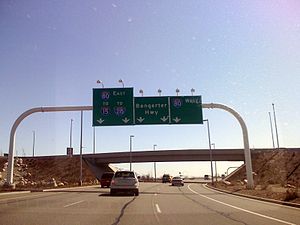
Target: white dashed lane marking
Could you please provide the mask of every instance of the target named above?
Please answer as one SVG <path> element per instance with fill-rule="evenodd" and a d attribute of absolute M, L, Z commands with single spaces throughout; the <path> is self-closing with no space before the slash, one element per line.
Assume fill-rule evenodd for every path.
<path fill-rule="evenodd" d="M 84 202 L 84 200 L 82 200 L 77 202 L 76 202 L 65 205 L 64 208 L 65 208 L 78 204 L 82 202 Z"/>
<path fill-rule="evenodd" d="M 155 204 L 156 209 L 158 213 L 161 213 L 161 211 L 158 204 Z"/>

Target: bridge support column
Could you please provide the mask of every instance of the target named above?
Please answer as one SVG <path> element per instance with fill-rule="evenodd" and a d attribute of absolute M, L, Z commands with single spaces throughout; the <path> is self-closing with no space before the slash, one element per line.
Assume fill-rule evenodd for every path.
<path fill-rule="evenodd" d="M 114 167 L 108 163 L 99 163 L 98 164 L 97 159 L 86 157 L 83 158 L 83 159 L 89 168 L 98 180 L 99 181 L 100 181 L 101 177 L 104 172 L 116 172 L 117 170 L 118 169 Z"/>

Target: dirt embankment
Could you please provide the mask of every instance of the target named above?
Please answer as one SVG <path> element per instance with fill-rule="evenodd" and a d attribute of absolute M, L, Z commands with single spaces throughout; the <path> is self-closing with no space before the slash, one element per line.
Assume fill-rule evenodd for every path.
<path fill-rule="evenodd" d="M 274 151 L 262 151 L 257 154 L 253 154 L 252 161 L 254 176 L 255 190 L 247 190 L 246 185 L 246 173 L 245 168 L 242 169 L 229 179 L 228 178 L 229 183 L 220 182 L 216 184 L 218 188 L 225 189 L 229 191 L 252 195 L 279 200 L 300 203 L 300 151 L 278 150 Z"/>
<path fill-rule="evenodd" d="M 63 156 L 61 157 L 24 157 L 15 159 L 14 168 L 14 180 L 17 189 L 28 189 L 37 188 L 65 186 L 74 186 L 79 184 L 80 178 L 80 158 L 76 156 L 71 157 Z M 93 184 L 97 182 L 96 178 L 90 171 L 85 163 L 83 161 L 83 168 L 82 173 L 83 183 Z M 7 159 L 3 157 L 0 157 L 0 169 L 1 173 L 0 178 L 0 184 L 2 184 L 6 181 L 7 165 Z"/>

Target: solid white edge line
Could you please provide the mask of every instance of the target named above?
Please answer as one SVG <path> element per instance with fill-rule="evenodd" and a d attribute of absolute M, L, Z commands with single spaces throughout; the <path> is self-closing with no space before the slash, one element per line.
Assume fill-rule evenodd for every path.
<path fill-rule="evenodd" d="M 64 208 L 75 205 L 76 204 L 80 204 L 78 203 L 84 202 L 84 200 L 80 200 L 82 201 L 79 201 L 72 203 L 69 204 L 64 206 Z"/>
<path fill-rule="evenodd" d="M 296 225 L 296 224 L 285 221 L 271 217 L 261 214 L 248 210 L 235 206 L 222 202 L 206 196 L 199 193 L 190 188 L 190 184 L 189 183 L 188 188 L 189 190 L 194 193 L 200 196 L 210 200 L 224 205 L 241 211 L 258 216 L 272 220 L 286 224 L 292 225 Z"/>
<path fill-rule="evenodd" d="M 161 211 L 158 204 L 155 204 L 156 209 L 158 213 L 161 213 Z"/>
<path fill-rule="evenodd" d="M 11 200 L 24 199 L 35 197 L 41 196 L 45 196 L 45 193 L 41 194 L 37 194 L 33 195 L 29 194 L 31 195 L 20 196 L 11 198 L 6 198 L 0 199 L 0 202 L 9 201 Z M 49 195 L 50 193 L 49 192 L 48 195 L 46 196 L 51 196 Z M 54 194 L 52 193 L 50 194 L 52 195 Z"/>
<path fill-rule="evenodd" d="M 89 186 L 74 187 L 64 188 L 59 188 L 47 189 L 43 189 L 42 192 L 53 192 L 58 191 L 56 192 L 61 191 L 65 191 L 72 190 L 81 189 L 93 187 L 100 187 L 100 185 L 91 185 Z"/>
<path fill-rule="evenodd" d="M 16 191 L 14 192 L 6 192 L 0 193 L 0 196 L 14 195 L 15 193 L 15 195 L 20 194 L 32 193 L 29 191 Z"/>
<path fill-rule="evenodd" d="M 229 193 L 223 192 L 215 189 L 211 189 L 205 185 L 202 185 L 204 188 L 208 190 L 217 192 L 225 195 L 232 196 L 242 199 L 245 199 L 261 203 L 270 205 L 280 207 L 282 207 L 295 210 L 300 210 L 300 208 L 298 208 L 291 206 L 279 204 L 277 203 L 269 202 L 261 200 L 250 198 L 244 197 L 246 196 L 233 195 Z"/>

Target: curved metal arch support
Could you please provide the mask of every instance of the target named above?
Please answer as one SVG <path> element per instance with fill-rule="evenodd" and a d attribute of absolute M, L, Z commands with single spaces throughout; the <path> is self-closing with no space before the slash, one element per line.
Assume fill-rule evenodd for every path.
<path fill-rule="evenodd" d="M 30 109 L 21 114 L 14 123 L 11 129 L 10 135 L 9 150 L 8 164 L 7 173 L 7 182 L 9 185 L 13 185 L 13 176 L 14 162 L 15 142 L 15 136 L 16 130 L 21 122 L 27 117 L 32 114 L 34 113 L 41 112 L 48 112 L 69 111 L 84 111 L 91 110 L 94 108 L 91 106 L 65 106 L 63 107 L 39 107 Z"/>
<path fill-rule="evenodd" d="M 19 125 L 25 118 L 34 113 L 39 112 L 47 112 L 80 111 L 89 111 L 93 109 L 93 106 L 66 106 L 62 107 L 39 107 L 30 109 L 21 114 L 14 123 L 11 130 L 10 134 L 9 151 L 8 165 L 7 176 L 7 182 L 9 185 L 13 185 L 14 154 L 15 146 L 15 136 L 16 130 Z M 237 112 L 225 105 L 212 103 L 208 104 L 203 103 L 201 107 L 211 109 L 215 108 L 222 109 L 232 114 L 239 122 L 241 126 L 243 135 L 244 145 L 244 151 L 246 167 L 247 177 L 248 182 L 247 185 L 248 188 L 254 188 L 252 169 L 251 155 L 249 147 L 248 133 L 246 125 L 242 118 Z"/>
<path fill-rule="evenodd" d="M 215 109 L 213 108 L 222 109 L 232 114 L 238 121 L 242 129 L 243 138 L 244 146 L 244 152 L 246 168 L 247 182 L 247 188 L 252 189 L 254 188 L 254 183 L 253 179 L 252 166 L 251 154 L 249 146 L 249 141 L 247 128 L 245 123 L 241 116 L 234 110 L 231 108 L 225 105 L 221 104 L 211 103 L 207 104 L 203 103 L 201 108 Z"/>

